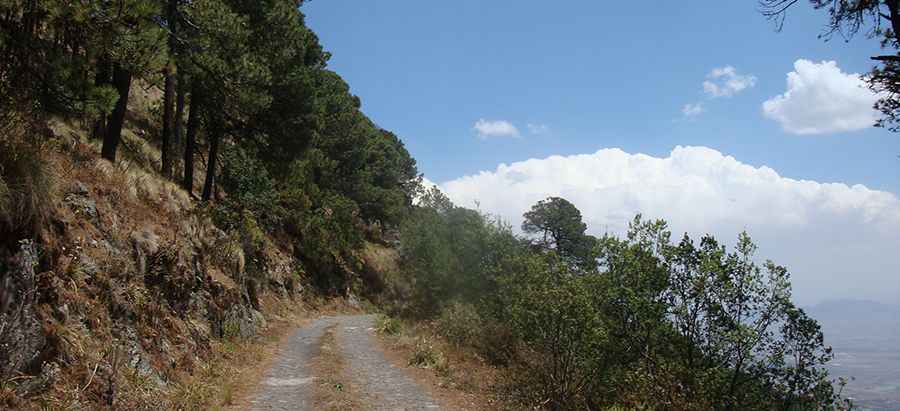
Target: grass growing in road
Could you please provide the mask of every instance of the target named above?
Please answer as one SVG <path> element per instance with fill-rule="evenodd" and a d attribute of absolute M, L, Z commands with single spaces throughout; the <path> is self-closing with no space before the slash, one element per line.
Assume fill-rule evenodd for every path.
<path fill-rule="evenodd" d="M 313 374 L 318 376 L 314 396 L 316 409 L 328 411 L 349 410 L 358 410 L 365 409 L 353 385 L 345 372 L 345 362 L 338 349 L 335 333 L 336 325 L 332 325 L 325 330 L 319 342 L 320 348 L 319 354 L 313 361 Z"/>

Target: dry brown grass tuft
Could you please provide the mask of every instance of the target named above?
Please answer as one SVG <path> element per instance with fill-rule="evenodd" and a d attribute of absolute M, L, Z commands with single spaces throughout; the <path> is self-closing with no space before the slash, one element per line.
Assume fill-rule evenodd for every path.
<path fill-rule="evenodd" d="M 50 160 L 46 154 L 48 150 L 50 130 L 39 123 L 20 116 L 9 115 L 5 124 L 0 124 L 0 238 L 14 242 L 20 239 L 37 235 L 46 224 L 53 211 L 56 197 L 56 178 L 50 166 Z M 0 244 L 7 247 L 12 244 Z"/>
<path fill-rule="evenodd" d="M 316 409 L 328 411 L 349 410 L 359 410 L 364 408 L 356 388 L 347 374 L 345 361 L 338 351 L 338 346 L 334 332 L 337 325 L 332 325 L 325 330 L 319 341 L 320 353 L 313 361 L 314 375 L 323 376 L 318 378 L 314 396 Z"/>
<path fill-rule="evenodd" d="M 366 242 L 362 253 L 363 259 L 367 266 L 379 273 L 385 274 L 390 273 L 394 273 L 399 271 L 398 265 L 399 257 L 397 250 L 374 243 Z"/>
<path fill-rule="evenodd" d="M 449 342 L 436 331 L 434 325 L 425 323 L 405 324 L 398 335 L 380 334 L 380 341 L 389 360 L 393 362 L 397 367 L 406 368 L 419 383 L 430 390 L 435 397 L 459 410 L 506 410 L 519 409 L 507 395 L 505 386 L 506 382 L 505 369 L 494 366 L 479 356 L 475 350 Z"/>

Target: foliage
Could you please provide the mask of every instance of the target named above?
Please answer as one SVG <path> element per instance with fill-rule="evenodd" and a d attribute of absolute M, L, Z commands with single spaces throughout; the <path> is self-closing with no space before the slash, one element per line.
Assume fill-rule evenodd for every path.
<path fill-rule="evenodd" d="M 225 228 L 234 228 L 234 224 L 240 221 L 240 214 L 244 210 L 253 214 L 267 229 L 272 230 L 280 224 L 285 212 L 279 203 L 279 194 L 274 182 L 259 159 L 239 147 L 234 147 L 225 151 L 223 161 L 223 170 L 220 176 L 220 187 L 230 194 L 217 207 L 218 214 L 217 226 Z"/>
<path fill-rule="evenodd" d="M 408 363 L 409 365 L 422 368 L 433 369 L 439 372 L 446 372 L 449 366 L 447 358 L 434 344 L 434 342 L 424 338 L 417 338 L 413 347 Z"/>
<path fill-rule="evenodd" d="M 510 227 L 474 211 L 450 205 L 449 208 L 439 209 L 420 207 L 413 211 L 401 228 L 402 245 L 401 250 L 401 261 L 405 268 L 403 276 L 413 284 L 412 295 L 399 297 L 412 301 L 418 315 L 427 317 L 439 313 L 441 301 L 478 301 L 483 296 L 490 295 L 496 290 L 495 275 L 492 262 L 500 260 L 517 247 L 519 242 L 512 234 Z"/>
<path fill-rule="evenodd" d="M 3 255 L 3 248 L 10 249 L 17 247 L 17 240 L 24 238 L 33 238 L 47 222 L 54 204 L 55 180 L 53 175 L 45 166 L 46 141 L 39 137 L 41 130 L 39 125 L 21 116 L 9 115 L 8 123 L 0 124 L 0 239 L 0 255 Z"/>
<path fill-rule="evenodd" d="M 414 161 L 399 138 L 367 118 L 345 80 L 326 67 L 329 57 L 305 22 L 298 0 L 245 1 L 233 0 L 83 2 L 0 0 L 0 230 L 6 250 L 23 237 L 37 237 L 53 206 L 53 180 L 46 167 L 47 122 L 54 117 L 95 123 L 99 135 L 121 132 L 102 130 L 111 109 L 120 130 L 133 78 L 148 87 L 158 87 L 164 71 L 167 85 L 177 73 L 179 93 L 190 105 L 188 133 L 208 147 L 205 193 L 218 223 L 255 260 L 273 232 L 309 270 L 313 284 L 325 292 L 344 293 L 355 284 L 364 227 L 401 230 L 401 269 L 391 289 L 404 305 L 399 313 L 419 319 L 436 319 L 441 331 L 451 342 L 479 350 L 489 361 L 520 371 L 520 384 L 529 405 L 558 409 L 601 409 L 615 405 L 667 409 L 769 409 L 826 408 L 837 399 L 823 366 L 832 358 L 818 324 L 790 301 L 789 272 L 775 263 L 757 264 L 750 236 L 742 235 L 732 252 L 707 235 L 696 246 L 688 236 L 674 245 L 665 222 L 635 219 L 624 238 L 588 236 L 580 211 L 564 198 L 552 197 L 536 204 L 525 215 L 522 238 L 509 225 L 482 213 L 455 206 L 438 190 L 423 191 Z M 811 1 L 816 8 L 830 6 L 831 32 L 846 30 L 851 35 L 869 23 L 886 47 L 897 48 L 897 29 L 881 29 L 882 21 L 900 25 L 895 2 Z M 889 93 L 877 106 L 886 114 L 880 125 L 896 128 L 896 56 L 880 56 L 883 65 L 868 78 L 874 89 Z M 418 342 L 411 363 L 443 370 L 447 359 L 428 341 Z M 172 276 L 170 304 L 186 304 L 193 279 Z M 776 17 L 796 1 L 764 1 Z M 193 169 L 193 148 L 186 148 L 184 169 Z M 174 257 L 158 268 L 158 277 L 178 263 Z M 381 327 L 390 333 L 399 328 L 399 322 L 385 320 Z"/>
<path fill-rule="evenodd" d="M 418 183 L 415 163 L 397 136 L 377 126 L 360 111 L 360 102 L 342 78 L 325 66 L 329 57 L 307 25 L 298 0 L 251 2 L 232 0 L 165 1 L 129 0 L 117 3 L 9 0 L 0 4 L 0 90 L 3 118 L 23 114 L 42 122 L 51 116 L 94 121 L 96 136 L 119 133 L 133 79 L 160 88 L 161 72 L 166 72 L 164 113 L 171 108 L 170 78 L 177 73 L 178 93 L 190 107 L 188 131 L 192 139 L 205 137 L 209 150 L 203 199 L 221 197 L 215 214 L 221 226 L 232 230 L 248 211 L 265 231 L 276 232 L 286 226 L 297 246 L 297 256 L 323 268 L 328 275 L 360 246 L 358 227 L 374 223 L 383 228 L 397 227 L 407 212 Z M 113 160 L 119 136 L 104 141 L 104 156 Z M 11 203 L 10 179 L 4 174 L 1 194 L 6 206 Z M 185 168 L 193 168 L 192 152 L 185 154 Z M 109 116 L 110 130 L 105 130 L 106 116 L 115 106 L 115 116 Z M 170 130 L 167 114 L 160 129 Z M 193 141 L 185 150 L 195 150 Z"/>
<path fill-rule="evenodd" d="M 435 323 L 438 332 L 445 338 L 452 343 L 458 346 L 473 346 L 477 343 L 479 338 L 485 330 L 482 324 L 482 320 L 476 308 L 471 304 L 455 302 L 443 308 Z"/>
<path fill-rule="evenodd" d="M 535 255 L 529 256 L 526 261 L 517 262 L 518 269 L 503 279 L 500 296 L 509 324 L 516 334 L 532 351 L 525 356 L 531 382 L 531 391 L 539 396 L 535 399 L 546 403 L 550 409 L 578 409 L 590 394 L 591 386 L 607 368 L 607 329 L 604 325 L 604 320 L 595 306 L 597 302 L 595 298 L 597 277 L 587 276 L 573 276 L 567 264 L 552 254 L 547 256 Z"/>
<path fill-rule="evenodd" d="M 596 239 L 585 234 L 587 228 L 582 219 L 581 213 L 573 204 L 562 198 L 556 197 L 551 197 L 537 203 L 525 214 L 522 229 L 525 233 L 538 235 L 537 244 L 542 247 L 555 250 L 558 255 L 571 264 L 587 269 L 595 265 L 593 252 Z"/>
<path fill-rule="evenodd" d="M 547 233 L 547 246 L 535 247 L 486 215 L 456 207 L 435 189 L 419 196 L 419 204 L 401 231 L 402 280 L 409 305 L 403 313 L 414 318 L 435 318 L 438 332 L 457 346 L 471 348 L 510 370 L 518 394 L 525 404 L 553 409 L 601 409 L 617 405 L 645 409 L 809 409 L 835 405 L 837 400 L 824 366 L 832 357 L 817 323 L 791 303 L 788 270 L 773 263 L 756 264 L 755 246 L 745 233 L 731 252 L 707 235 L 696 245 L 688 236 L 673 244 L 666 222 L 635 217 L 625 237 L 607 236 L 594 240 L 590 267 L 585 259 L 576 264 L 558 241 L 570 233 L 584 235 L 580 214 L 558 198 L 539 203 L 525 217 L 531 233 Z"/>
<path fill-rule="evenodd" d="M 380 333 L 388 335 L 399 335 L 402 330 L 402 323 L 398 319 L 385 315 L 380 315 L 376 318 L 375 325 L 375 329 Z"/>

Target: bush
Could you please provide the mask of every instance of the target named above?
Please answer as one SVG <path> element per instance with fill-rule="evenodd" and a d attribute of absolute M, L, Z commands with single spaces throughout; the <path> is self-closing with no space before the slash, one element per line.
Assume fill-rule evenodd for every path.
<path fill-rule="evenodd" d="M 476 345 L 479 352 L 487 362 L 493 365 L 509 365 L 517 360 L 519 341 L 513 331 L 509 326 L 501 324 L 495 321 L 484 320 Z"/>
<path fill-rule="evenodd" d="M 4 248 L 14 247 L 17 240 L 35 236 L 48 219 L 53 209 L 54 199 L 54 178 L 47 166 L 48 162 L 45 156 L 46 141 L 38 135 L 43 129 L 35 122 L 30 122 L 18 115 L 9 115 L 1 119 L 8 122 L 0 126 L 0 238 L 11 243 L 0 245 Z"/>
<path fill-rule="evenodd" d="M 269 176 L 263 164 L 253 156 L 240 148 L 233 147 L 224 152 L 222 169 L 218 183 L 222 189 L 228 193 L 228 197 L 216 206 L 216 224 L 220 227 L 227 229 L 232 228 L 236 223 L 242 221 L 241 217 L 246 211 L 250 211 L 263 228 L 270 230 L 278 226 L 284 217 L 285 211 L 280 205 L 278 192 L 275 186 L 275 182 Z"/>
<path fill-rule="evenodd" d="M 537 400 L 555 409 L 568 409 L 585 408 L 585 402 L 589 400 L 590 386 L 606 372 L 607 328 L 596 307 L 597 295 L 596 276 L 573 277 L 569 271 L 570 265 L 553 254 L 542 256 L 533 256 L 520 263 L 527 269 L 518 274 L 512 275 L 502 281 L 501 298 L 507 314 L 510 326 L 520 340 L 526 343 L 529 349 L 524 357 L 523 387 L 530 387 L 529 391 L 538 396 Z"/>
<path fill-rule="evenodd" d="M 473 347 L 495 365 L 506 365 L 513 383 L 512 391 L 528 408 L 569 409 L 601 409 L 615 405 L 645 409 L 829 409 L 841 399 L 834 394 L 825 365 L 833 356 L 817 323 L 791 302 L 788 269 L 771 263 L 756 265 L 755 246 L 744 233 L 732 253 L 711 237 L 704 237 L 697 247 L 689 237 L 674 245 L 665 221 L 645 221 L 637 216 L 623 239 L 607 236 L 593 242 L 591 267 L 554 247 L 534 245 L 479 212 L 460 208 L 434 193 L 425 197 L 402 228 L 401 275 L 392 289 L 403 299 L 403 312 L 415 319 L 435 319 L 436 332 L 457 346 Z M 427 340 L 417 341 L 410 364 L 430 367 L 442 358 Z M 794 362 L 786 354 L 804 360 Z"/>
<path fill-rule="evenodd" d="M 379 333 L 389 335 L 399 335 L 402 330 L 402 325 L 400 321 L 394 318 L 384 315 L 379 315 L 376 319 L 375 329 Z"/>
<path fill-rule="evenodd" d="M 453 344 L 457 346 L 473 346 L 477 344 L 479 337 L 483 335 L 482 319 L 475 307 L 470 304 L 455 302 L 443 308 L 436 322 L 437 332 Z"/>
<path fill-rule="evenodd" d="M 449 365 L 446 356 L 434 346 L 433 342 L 424 338 L 420 338 L 415 343 L 412 354 L 407 365 L 436 370 L 439 372 L 445 372 L 449 369 Z"/>

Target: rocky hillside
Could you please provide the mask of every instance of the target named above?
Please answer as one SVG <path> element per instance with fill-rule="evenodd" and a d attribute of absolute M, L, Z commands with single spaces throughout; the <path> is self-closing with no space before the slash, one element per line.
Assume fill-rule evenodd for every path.
<path fill-rule="evenodd" d="M 114 164 L 100 158 L 99 144 L 86 138 L 87 132 L 75 125 L 56 122 L 47 132 L 52 134 L 43 161 L 51 166 L 44 170 L 52 184 L 48 191 L 46 218 L 35 240 L 22 240 L 10 248 L 16 252 L 4 260 L 0 298 L 0 375 L 11 376 L 0 385 L 0 408 L 44 404 L 64 408 L 107 406 L 161 409 L 170 407 L 158 401 L 184 401 L 192 374 L 204 367 L 212 354 L 214 342 L 255 336 L 266 325 L 267 301 L 299 301 L 304 293 L 304 270 L 292 257 L 294 251 L 257 228 L 249 218 L 227 233 L 213 224 L 207 208 L 198 205 L 185 190 L 153 173 L 141 159 L 152 158 L 154 147 L 141 138 L 140 118 L 136 117 L 124 134 L 127 159 Z"/>

